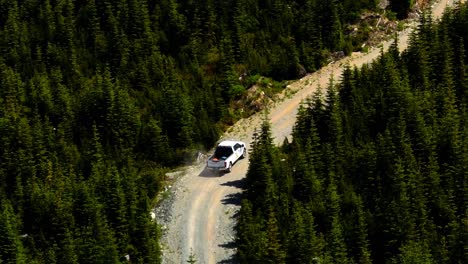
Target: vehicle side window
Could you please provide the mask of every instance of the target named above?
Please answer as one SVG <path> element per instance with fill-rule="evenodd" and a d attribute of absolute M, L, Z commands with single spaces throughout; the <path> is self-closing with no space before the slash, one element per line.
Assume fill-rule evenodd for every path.
<path fill-rule="evenodd" d="M 234 150 L 238 150 L 241 146 L 241 145 L 237 143 L 237 144 L 234 145 Z"/>

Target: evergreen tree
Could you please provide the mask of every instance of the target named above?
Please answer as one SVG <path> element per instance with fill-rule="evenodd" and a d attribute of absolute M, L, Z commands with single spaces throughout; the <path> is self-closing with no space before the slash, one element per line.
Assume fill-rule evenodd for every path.
<path fill-rule="evenodd" d="M 251 147 L 252 151 L 250 155 L 251 164 L 246 175 L 248 190 L 247 196 L 252 202 L 255 210 L 258 207 L 265 209 L 273 202 L 274 197 L 274 188 L 272 178 L 272 166 L 270 165 L 272 161 L 273 149 L 271 134 L 270 129 L 270 124 L 266 121 L 264 121 L 259 134 L 255 134 Z"/>
<path fill-rule="evenodd" d="M 22 242 L 20 239 L 20 235 L 18 231 L 18 224 L 16 215 L 14 214 L 12 206 L 8 200 L 2 199 L 1 205 L 2 211 L 0 215 L 0 231 L 1 235 L 0 242 L 0 263 L 23 263 L 27 261 Z"/>
<path fill-rule="evenodd" d="M 254 214 L 251 202 L 244 198 L 241 203 L 241 210 L 239 214 L 239 218 L 237 228 L 237 236 L 239 245 L 237 253 L 240 261 L 243 263 L 261 262 L 265 260 L 266 252 L 266 247 L 267 239 L 265 234 L 263 230 L 261 230 L 262 223 L 262 219 Z"/>
<path fill-rule="evenodd" d="M 390 3 L 391 10 L 397 13 L 397 17 L 400 18 L 406 18 L 408 14 L 414 3 L 414 1 L 412 0 L 391 0 Z"/>
<path fill-rule="evenodd" d="M 246 195 L 249 204 L 241 204 L 251 213 L 241 212 L 241 217 L 248 216 L 250 225 L 243 221 L 238 222 L 238 230 L 247 230 L 257 223 L 256 227 L 263 232 L 259 240 L 250 235 L 249 245 L 262 245 L 275 255 L 263 251 L 262 256 L 285 256 L 284 261 L 291 263 L 344 263 L 348 262 L 371 263 L 458 263 L 463 261 L 464 224 L 466 203 L 464 198 L 466 166 L 466 107 L 462 90 L 465 84 L 464 71 L 466 38 L 462 41 L 459 34 L 467 30 L 461 26 L 465 20 L 458 10 L 467 10 L 463 5 L 443 17 L 439 24 L 433 23 L 429 15 L 424 15 L 417 32 L 412 37 L 409 50 L 400 55 L 395 44 L 374 63 L 359 69 L 345 68 L 341 84 L 330 84 L 325 99 L 318 93 L 304 102 L 299 108 L 291 144 L 287 140 L 281 148 L 268 148 L 259 143 L 267 133 L 260 133 L 254 138 L 252 160 L 249 169 L 249 181 L 256 175 L 261 175 L 262 184 L 252 183 L 247 186 Z M 245 240 L 239 240 L 239 248 L 243 248 L 241 261 L 252 262 L 259 253 L 245 250 Z M 292 188 L 287 188 L 279 176 L 292 177 Z M 280 157 L 285 157 L 285 163 L 276 161 Z M 270 238 L 263 244 L 265 235 Z"/>
<path fill-rule="evenodd" d="M 279 232 L 276 217 L 274 212 L 272 208 L 269 209 L 267 224 L 266 229 L 266 237 L 268 242 L 267 246 L 265 260 L 264 258 L 265 263 L 285 263 L 285 253 L 280 242 L 279 237 Z"/>
<path fill-rule="evenodd" d="M 415 241 L 411 241 L 406 245 L 403 246 L 401 250 L 402 252 L 398 261 L 400 263 L 408 264 L 413 263 L 435 263 L 432 259 L 431 255 L 428 251 L 427 246 L 420 242 Z"/>
<path fill-rule="evenodd" d="M 364 9 L 375 10 L 378 0 L 231 1 L 126 0 L 120 1 L 24 1 L 0 1 L 0 119 L 0 196 L 4 203 L 0 228 L 3 232 L 2 261 L 7 255 L 17 262 L 54 263 L 118 262 L 120 257 L 128 255 L 134 263 L 160 262 L 157 224 L 149 219 L 150 202 L 159 190 L 166 167 L 176 166 L 185 160 L 180 158 L 196 146 L 211 147 L 223 130 L 243 115 L 232 108 L 243 104 L 248 89 L 260 74 L 279 81 L 300 76 L 325 64 L 335 52 L 360 48 L 360 40 L 346 33 L 349 23 L 354 24 Z M 421 259 L 436 262 L 456 262 L 463 258 L 463 237 L 466 202 L 466 90 L 467 5 L 460 3 L 436 24 L 428 14 L 421 16 L 417 32 L 412 36 L 410 48 L 400 56 L 395 45 L 374 64 L 344 71 L 342 84 L 334 85 L 324 101 L 320 92 L 307 101 L 299 112 L 291 143 L 281 149 L 274 147 L 266 125 L 255 139 L 245 198 L 251 203 L 248 240 L 252 248 L 240 247 L 245 262 L 265 262 L 269 255 L 286 262 L 296 258 L 310 263 L 332 261 L 332 253 L 324 246 L 332 240 L 348 260 L 367 262 L 366 240 L 372 262 L 414 260 L 411 250 L 420 250 Z M 341 211 L 333 225 L 327 190 L 333 179 Z M 404 17 L 415 1 L 390 1 L 391 10 Z M 292 243 L 291 237 L 295 237 L 312 249 Z M 354 193 L 362 199 L 362 209 L 353 197 Z M 269 207 L 274 207 L 274 217 L 270 216 Z"/>

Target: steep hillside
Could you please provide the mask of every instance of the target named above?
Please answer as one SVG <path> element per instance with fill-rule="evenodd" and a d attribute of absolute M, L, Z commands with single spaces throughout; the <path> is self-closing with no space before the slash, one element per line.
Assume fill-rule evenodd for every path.
<path fill-rule="evenodd" d="M 462 4 L 443 16 L 440 22 L 434 23 L 429 15 L 423 16 L 416 32 L 412 36 L 407 50 L 400 54 L 397 45 L 393 45 L 374 62 L 359 69 L 346 66 L 342 73 L 340 82 L 330 83 L 324 95 L 318 93 L 307 99 L 299 109 L 291 140 L 278 147 L 273 144 L 272 132 L 276 124 L 263 123 L 260 133 L 254 139 L 237 228 L 238 256 L 241 263 L 405 263 L 462 263 L 465 258 L 465 244 L 467 204 L 466 200 L 468 143 L 467 125 L 468 79 L 467 57 L 468 31 L 468 4 Z"/>
<path fill-rule="evenodd" d="M 165 229 L 162 240 L 163 244 L 163 263 L 183 262 L 189 259 L 194 259 L 201 263 L 237 263 L 235 256 L 237 245 L 233 228 L 238 215 L 241 195 L 245 186 L 245 177 L 249 163 L 245 159 L 234 166 L 233 171 L 220 177 L 205 170 L 203 163 L 188 167 L 186 171 L 180 171 L 177 180 L 170 190 L 169 197 L 158 209 L 160 217 Z M 295 121 L 297 110 L 303 100 L 313 94 L 319 88 L 326 88 L 331 76 L 336 82 L 340 79 L 345 65 L 358 66 L 369 63 L 380 56 L 382 48 L 386 51 L 394 41 L 386 41 L 376 48 L 372 48 L 366 53 L 357 53 L 328 65 L 322 69 L 295 82 L 290 83 L 281 95 L 282 100 L 270 104 L 268 108 L 268 118 L 271 123 L 271 132 L 275 146 L 282 143 L 286 137 L 290 137 Z M 240 139 L 251 143 L 252 136 L 261 125 L 266 113 L 260 113 L 239 121 L 222 136 L 227 139 Z M 411 23 L 409 27 L 398 34 L 399 47 L 405 48 L 413 29 L 418 25 Z M 439 1 L 433 8 L 433 18 L 439 18 L 448 4 L 453 5 L 455 1 Z"/>

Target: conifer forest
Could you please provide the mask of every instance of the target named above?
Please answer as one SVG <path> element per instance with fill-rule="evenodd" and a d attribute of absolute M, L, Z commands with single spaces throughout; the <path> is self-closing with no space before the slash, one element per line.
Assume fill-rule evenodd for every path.
<path fill-rule="evenodd" d="M 0 0 L 0 263 L 161 263 L 160 228 L 150 213 L 161 190 L 168 170 L 189 162 L 195 150 L 211 148 L 226 128 L 246 114 L 232 107 L 260 77 L 279 82 L 299 78 L 322 67 L 337 52 L 347 55 L 361 49 L 367 35 L 351 35 L 347 26 L 357 21 L 363 12 L 380 12 L 377 0 L 117 0 Z M 468 4 L 463 4 L 446 14 L 439 23 L 424 15 L 408 50 L 400 54 L 395 46 L 373 63 L 360 69 L 347 68 L 340 83 L 331 81 L 325 95 L 318 93 L 301 106 L 293 132 L 293 140 L 281 146 L 273 146 L 267 120 L 253 142 L 246 187 L 236 227 L 238 258 L 241 263 L 461 263 L 466 259 L 467 229 L 468 113 Z M 398 19 L 406 17 L 415 0 L 391 0 L 388 9 Z"/>
<path fill-rule="evenodd" d="M 241 263 L 465 263 L 467 258 L 467 219 L 468 121 L 467 109 L 468 91 L 467 59 L 468 31 L 468 4 L 446 13 L 439 23 L 434 23 L 430 16 L 422 16 L 420 26 L 412 38 L 408 49 L 400 54 L 395 44 L 373 64 L 358 69 L 349 67 L 345 69 L 340 83 L 330 82 L 325 94 L 317 93 L 303 103 L 298 113 L 292 140 L 279 147 L 273 145 L 269 123 L 265 121 L 253 142 L 246 188 L 237 226 L 239 259 Z"/>

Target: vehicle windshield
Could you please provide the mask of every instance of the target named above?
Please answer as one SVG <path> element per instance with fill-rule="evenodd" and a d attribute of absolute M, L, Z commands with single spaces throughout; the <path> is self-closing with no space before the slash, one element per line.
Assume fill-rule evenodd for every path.
<path fill-rule="evenodd" d="M 216 158 L 221 159 L 225 159 L 231 155 L 232 155 L 233 151 L 231 147 L 227 146 L 219 146 L 215 151 L 214 155 L 212 155 Z"/>

